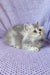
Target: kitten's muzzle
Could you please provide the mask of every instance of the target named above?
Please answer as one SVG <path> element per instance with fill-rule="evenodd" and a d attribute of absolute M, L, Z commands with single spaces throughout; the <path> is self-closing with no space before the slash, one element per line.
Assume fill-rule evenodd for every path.
<path fill-rule="evenodd" d="M 41 35 L 41 32 L 38 33 Z"/>

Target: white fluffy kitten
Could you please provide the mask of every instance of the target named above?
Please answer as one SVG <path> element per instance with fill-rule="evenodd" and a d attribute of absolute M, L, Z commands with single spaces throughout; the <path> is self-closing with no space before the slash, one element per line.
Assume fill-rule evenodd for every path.
<path fill-rule="evenodd" d="M 42 45 L 44 41 L 44 37 L 45 39 L 44 35 L 44 31 L 43 27 L 39 27 L 38 22 L 37 23 L 31 24 L 20 24 L 19 26 L 19 24 L 15 26 L 14 26 L 5 33 L 4 38 L 4 42 L 9 45 L 20 49 L 25 49 L 33 51 L 39 51 L 39 49 Z"/>

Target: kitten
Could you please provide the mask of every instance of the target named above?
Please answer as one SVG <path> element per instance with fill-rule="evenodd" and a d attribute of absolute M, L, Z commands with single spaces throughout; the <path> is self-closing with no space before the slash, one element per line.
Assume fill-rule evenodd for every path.
<path fill-rule="evenodd" d="M 42 45 L 44 41 L 43 41 L 45 36 L 44 35 L 44 30 L 42 26 L 41 28 L 38 24 L 38 21 L 37 23 L 31 24 L 19 24 L 15 26 L 14 26 L 5 33 L 4 38 L 4 42 L 9 45 L 20 49 L 25 49 L 33 51 L 37 52 L 35 51 L 39 51 L 39 50 Z"/>

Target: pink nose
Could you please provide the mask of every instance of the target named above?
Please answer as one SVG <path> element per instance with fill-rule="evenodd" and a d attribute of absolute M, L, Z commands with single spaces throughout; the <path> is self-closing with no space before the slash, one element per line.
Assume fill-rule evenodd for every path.
<path fill-rule="evenodd" d="M 41 32 L 38 33 L 41 34 Z"/>

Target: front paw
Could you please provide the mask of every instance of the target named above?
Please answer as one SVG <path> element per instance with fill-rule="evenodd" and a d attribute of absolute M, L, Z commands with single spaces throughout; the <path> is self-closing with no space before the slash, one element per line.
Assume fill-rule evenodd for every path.
<path fill-rule="evenodd" d="M 18 48 L 19 50 L 20 47 L 18 45 L 14 45 L 11 47 Z"/>
<path fill-rule="evenodd" d="M 34 48 L 34 52 L 38 52 L 39 50 L 39 48 L 35 47 Z"/>
<path fill-rule="evenodd" d="M 30 50 L 36 52 L 40 51 L 39 50 L 39 48 L 35 47 L 31 47 Z"/>

